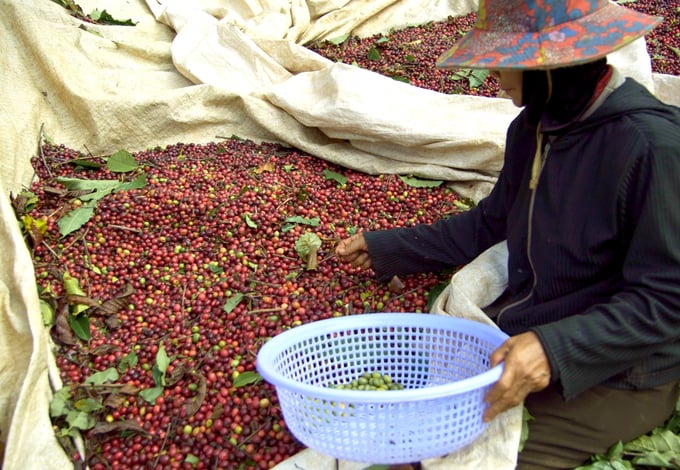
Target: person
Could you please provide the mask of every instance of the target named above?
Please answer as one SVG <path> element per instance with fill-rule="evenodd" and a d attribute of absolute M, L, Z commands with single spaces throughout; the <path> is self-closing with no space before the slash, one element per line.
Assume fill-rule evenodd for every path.
<path fill-rule="evenodd" d="M 515 105 L 522 108 L 507 130 L 503 167 L 491 192 L 470 211 L 429 224 L 362 232 L 340 241 L 334 251 L 343 262 L 373 271 L 378 280 L 465 265 L 497 242 L 508 241 L 508 287 L 494 321 L 510 338 L 491 355 L 491 365 L 504 364 L 502 376 L 487 394 L 484 421 L 523 403 L 534 419 L 530 421 L 528 439 L 518 457 L 518 468 L 575 468 L 620 441 L 625 442 L 653 430 L 670 416 L 678 399 L 680 372 L 680 187 L 680 109 L 660 102 L 646 88 L 607 63 L 607 55 L 650 31 L 661 20 L 604 0 L 543 1 L 515 0 L 481 0 L 475 27 L 437 60 L 440 68 L 487 68 Z"/>

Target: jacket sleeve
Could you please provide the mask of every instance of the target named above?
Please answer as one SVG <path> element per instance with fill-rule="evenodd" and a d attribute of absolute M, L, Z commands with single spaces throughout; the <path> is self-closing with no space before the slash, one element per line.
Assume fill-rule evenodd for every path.
<path fill-rule="evenodd" d="M 650 377 L 649 368 L 659 371 L 660 362 L 667 371 L 680 369 L 677 352 L 680 345 L 680 217 L 677 203 L 680 199 L 680 154 L 677 139 L 662 149 L 652 149 L 649 142 L 645 158 L 621 180 L 622 205 L 633 220 L 629 245 L 624 257 L 622 272 L 624 287 L 605 303 L 596 304 L 581 314 L 533 328 L 540 338 L 551 364 L 553 379 L 560 379 L 565 398 L 569 398 L 616 375 L 623 374 L 631 387 L 661 385 L 665 377 L 656 372 L 656 377 Z"/>
<path fill-rule="evenodd" d="M 470 261 L 487 248 L 504 238 L 504 219 L 492 216 L 487 209 L 493 200 L 494 191 L 475 208 L 462 214 L 440 220 L 432 224 L 422 224 L 408 228 L 400 228 L 364 233 L 373 269 L 379 281 L 387 281 L 395 275 L 401 276 L 421 272 L 439 272 L 447 268 L 461 265 Z"/>
<path fill-rule="evenodd" d="M 423 224 L 408 228 L 400 228 L 364 233 L 374 272 L 379 281 L 387 281 L 395 275 L 401 276 L 421 272 L 439 272 L 447 268 L 459 266 L 468 263 L 492 245 L 506 239 L 507 217 L 518 190 L 525 164 L 522 156 L 524 152 L 513 151 L 528 140 L 526 134 L 533 136 L 533 131 L 526 128 L 523 113 L 520 113 L 511 124 L 507 132 L 503 167 L 491 193 L 474 208 L 467 212 L 440 220 L 432 224 Z"/>

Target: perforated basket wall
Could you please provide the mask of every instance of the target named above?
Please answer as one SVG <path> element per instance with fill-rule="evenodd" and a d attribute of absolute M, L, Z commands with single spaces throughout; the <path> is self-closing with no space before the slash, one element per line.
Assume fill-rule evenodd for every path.
<path fill-rule="evenodd" d="M 475 440 L 486 428 L 482 420 L 484 408 L 483 396 L 502 373 L 500 365 L 490 370 L 489 355 L 508 338 L 500 330 L 477 322 L 439 315 L 402 313 L 379 313 L 358 315 L 319 321 L 289 330 L 269 340 L 258 352 L 257 367 L 263 378 L 275 386 L 285 421 L 293 435 L 308 447 L 336 458 L 378 464 L 407 463 L 444 455 L 459 449 Z M 367 391 L 335 389 L 329 386 L 351 382 L 365 372 L 377 372 L 390 375 L 393 381 L 403 384 L 405 390 L 389 391 Z"/>

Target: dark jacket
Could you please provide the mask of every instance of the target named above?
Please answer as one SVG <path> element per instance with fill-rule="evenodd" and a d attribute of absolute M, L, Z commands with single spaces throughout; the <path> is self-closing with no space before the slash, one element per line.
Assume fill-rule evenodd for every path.
<path fill-rule="evenodd" d="M 529 189 L 529 180 L 536 147 L 536 129 L 527 124 L 522 112 L 512 123 L 507 134 L 504 165 L 493 191 L 471 211 L 428 225 L 365 234 L 374 270 L 380 280 L 416 272 L 435 271 L 467 263 L 491 245 L 507 238 L 509 253 L 508 267 L 510 299 L 513 303 L 496 317 L 499 328 L 512 335 L 531 330 L 537 333 L 550 361 L 552 380 L 560 382 L 566 399 L 598 383 L 629 389 L 652 387 L 680 379 L 680 109 L 661 103 L 638 83 L 630 79 L 613 91 L 593 114 L 550 141 L 535 192 Z"/>

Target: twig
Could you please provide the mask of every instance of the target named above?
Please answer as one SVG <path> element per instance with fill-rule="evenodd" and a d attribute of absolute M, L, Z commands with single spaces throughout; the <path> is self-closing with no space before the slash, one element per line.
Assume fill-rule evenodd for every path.
<path fill-rule="evenodd" d="M 166 444 L 169 436 L 172 429 L 176 424 L 177 420 L 177 416 L 173 416 L 173 419 L 168 423 L 168 427 L 167 427 L 165 436 L 163 440 L 162 444 L 152 468 L 156 468 L 159 462 L 160 457 L 162 454 Z"/>
<path fill-rule="evenodd" d="M 52 255 L 55 259 L 58 259 L 59 257 L 52 247 L 45 242 L 45 240 L 42 240 L 42 243 L 45 247 Z"/>
<path fill-rule="evenodd" d="M 85 231 L 79 234 L 67 245 L 63 248 L 64 253 L 66 251 L 72 246 L 81 240 L 85 238 L 88 233 L 89 233 L 90 227 L 87 227 Z"/>
<path fill-rule="evenodd" d="M 265 285 L 271 287 L 281 287 L 281 285 L 279 284 L 272 283 L 255 279 L 253 278 L 249 278 L 248 280 L 253 283 L 258 284 Z"/>
<path fill-rule="evenodd" d="M 48 174 L 50 178 L 53 178 L 53 175 L 49 166 L 47 163 L 44 153 L 42 149 L 43 142 L 43 135 L 44 123 L 41 123 L 40 130 L 39 128 L 38 145 L 38 152 L 41 158 L 42 162 L 45 167 Z"/>
<path fill-rule="evenodd" d="M 87 152 L 88 154 L 91 158 L 95 158 L 95 157 L 89 149 L 86 144 L 83 144 L 83 146 Z"/>
<path fill-rule="evenodd" d="M 267 308 L 251 310 L 247 313 L 251 314 L 266 313 L 271 313 L 285 310 L 285 308 L 281 307 L 274 307 L 270 308 Z"/>
<path fill-rule="evenodd" d="M 113 224 L 110 224 L 109 227 L 121 230 L 133 232 L 141 235 L 144 232 L 140 229 L 134 228 Z"/>

